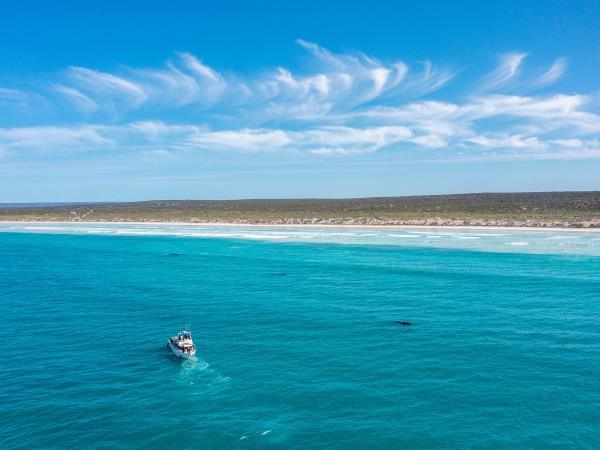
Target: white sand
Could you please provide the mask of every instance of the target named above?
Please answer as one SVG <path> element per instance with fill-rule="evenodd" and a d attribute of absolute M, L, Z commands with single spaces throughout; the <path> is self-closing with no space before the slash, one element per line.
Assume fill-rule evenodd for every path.
<path fill-rule="evenodd" d="M 384 229 L 441 230 L 475 230 L 482 231 L 486 230 L 505 231 L 560 232 L 583 233 L 600 233 L 600 228 L 575 228 L 553 227 L 528 227 L 496 226 L 448 225 L 379 225 L 347 224 L 254 224 L 214 222 L 208 222 L 204 223 L 196 222 L 159 222 L 143 221 L 139 222 L 131 221 L 114 222 L 106 221 L 0 221 L 0 224 L 57 225 L 104 225 L 113 226 L 118 225 L 163 226 L 167 225 L 171 226 L 202 227 L 210 226 L 215 227 L 221 226 L 226 227 L 255 227 L 278 228 L 353 228 Z"/>

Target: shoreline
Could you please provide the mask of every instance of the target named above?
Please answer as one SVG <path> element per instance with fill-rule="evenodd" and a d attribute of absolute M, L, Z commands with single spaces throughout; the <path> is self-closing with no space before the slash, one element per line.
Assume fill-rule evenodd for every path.
<path fill-rule="evenodd" d="M 332 228 L 353 228 L 380 229 L 443 230 L 505 231 L 532 232 L 559 232 L 600 234 L 600 228 L 579 228 L 553 227 L 493 226 L 471 225 L 389 225 L 381 224 L 377 225 L 361 224 L 274 224 L 266 223 L 262 224 L 254 223 L 250 224 L 240 223 L 212 222 L 168 222 L 134 221 L 6 221 L 0 220 L 0 226 L 4 224 L 15 225 L 106 225 L 110 226 L 121 225 L 154 226 L 219 227 L 217 226 L 228 227 L 301 228 L 319 228 L 323 229 Z"/>

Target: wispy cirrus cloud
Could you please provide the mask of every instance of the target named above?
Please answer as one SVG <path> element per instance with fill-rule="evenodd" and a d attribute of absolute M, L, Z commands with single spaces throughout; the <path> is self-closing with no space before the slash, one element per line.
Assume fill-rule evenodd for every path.
<path fill-rule="evenodd" d="M 106 99 L 110 102 L 117 102 L 135 107 L 139 106 L 146 102 L 148 98 L 148 94 L 138 82 L 119 76 L 113 74 L 82 67 L 76 67 L 72 66 L 67 69 L 67 78 L 71 83 L 73 87 L 84 93 L 90 98 Z"/>
<path fill-rule="evenodd" d="M 370 103 L 393 98 L 414 98 L 429 94 L 442 88 L 453 79 L 457 71 L 435 65 L 430 61 L 418 64 L 412 69 L 402 60 L 385 62 L 360 52 L 336 54 L 314 43 L 298 39 L 297 44 L 308 52 L 310 63 L 316 70 L 298 73 L 282 66 L 250 76 L 223 74 L 207 65 L 191 53 L 179 52 L 161 68 L 144 68 L 122 67 L 116 74 L 83 67 L 69 67 L 61 78 L 54 83 L 54 89 L 63 95 L 65 100 L 83 112 L 93 111 L 126 114 L 132 111 L 154 111 L 179 109 L 184 107 L 199 108 L 211 107 L 220 114 L 237 114 L 249 111 L 261 120 L 288 118 L 306 120 L 318 118 L 333 111 L 344 111 Z"/>
<path fill-rule="evenodd" d="M 528 55 L 527 53 L 519 52 L 511 52 L 500 55 L 499 62 L 496 68 L 484 78 L 482 89 L 487 90 L 491 90 L 505 87 L 510 82 L 514 81 L 518 75 L 521 67 Z"/>
<path fill-rule="evenodd" d="M 434 92 L 442 88 L 456 76 L 457 71 L 452 69 L 440 67 L 434 67 L 431 61 L 424 61 L 422 64 L 422 68 L 421 72 L 407 82 L 404 91 L 411 96 L 418 97 Z"/>
<path fill-rule="evenodd" d="M 491 95 L 474 98 L 469 103 L 461 104 L 426 100 L 414 102 L 398 107 L 375 107 L 335 117 L 333 121 L 346 124 L 310 124 L 300 129 L 276 127 L 213 129 L 206 125 L 182 124 L 170 124 L 155 120 L 112 125 L 89 125 L 78 127 L 34 127 L 18 129 L 0 129 L 0 148 L 6 152 L 19 151 L 59 152 L 90 151 L 146 152 L 156 149 L 178 153 L 201 152 L 256 152 L 307 153 L 317 155 L 347 155 L 373 152 L 384 148 L 423 151 L 461 152 L 468 151 L 471 155 L 484 154 L 491 150 L 517 156 L 540 154 L 550 157 L 582 155 L 588 158 L 597 149 L 600 132 L 600 115 L 580 109 L 590 100 L 583 96 L 558 94 L 553 96 L 526 97 L 522 96 Z M 502 126 L 490 127 L 489 121 L 500 121 Z"/>
<path fill-rule="evenodd" d="M 27 94 L 19 90 L 15 89 L 4 88 L 0 87 L 0 104 L 9 105 L 24 106 L 27 102 L 27 98 L 28 98 Z"/>
<path fill-rule="evenodd" d="M 61 96 L 75 108 L 79 111 L 86 113 L 92 113 L 98 110 L 99 107 L 97 103 L 88 96 L 78 90 L 74 88 L 58 84 L 59 85 L 54 85 L 54 90 L 57 94 Z"/>
<path fill-rule="evenodd" d="M 41 125 L 16 128 L 0 128 L 0 151 L 5 157 L 30 152 L 81 152 L 88 151 L 151 154 L 188 154 L 192 152 L 270 152 L 327 156 L 354 155 L 387 149 L 407 154 L 455 156 L 500 154 L 517 157 L 568 157 L 596 155 L 600 133 L 600 117 L 597 113 L 597 95 L 555 93 L 543 95 L 530 94 L 552 85 L 564 75 L 567 65 L 565 58 L 558 58 L 540 74 L 528 74 L 524 66 L 527 53 L 515 52 L 503 54 L 497 67 L 483 78 L 483 84 L 470 89 L 456 101 L 435 99 L 435 95 L 456 78 L 461 70 L 426 61 L 412 65 L 399 59 L 383 60 L 358 52 L 335 53 L 314 43 L 298 39 L 297 44 L 309 55 L 304 70 L 293 70 L 281 66 L 249 75 L 217 71 L 190 53 L 177 53 L 159 68 L 121 67 L 112 73 L 83 67 L 69 67 L 50 83 L 46 94 L 81 117 L 79 125 Z M 15 105 L 27 101 L 27 94 L 16 89 L 0 88 L 0 103 Z M 164 120 L 170 112 L 178 112 L 177 120 Z"/>
<path fill-rule="evenodd" d="M 543 87 L 548 86 L 556 82 L 563 76 L 567 69 L 567 62 L 566 58 L 557 58 L 553 63 L 548 70 L 547 70 L 534 80 L 533 84 L 537 87 Z"/>
<path fill-rule="evenodd" d="M 188 53 L 178 53 L 176 60 L 167 62 L 164 69 L 130 69 L 129 71 L 134 83 L 138 85 L 144 93 L 145 97 L 144 101 L 151 104 L 167 105 L 177 107 L 183 107 L 191 104 L 204 105 L 210 104 L 217 100 L 226 89 L 227 83 L 220 74 L 204 64 L 194 56 Z"/>
<path fill-rule="evenodd" d="M 51 109 L 51 102 L 45 97 L 44 93 L 39 93 L 34 90 L 27 88 L 23 89 L 19 88 L 9 88 L 0 86 L 0 125 L 1 127 L 3 117 L 8 117 L 15 118 L 20 116 L 26 118 L 38 115 L 42 116 Z"/>
<path fill-rule="evenodd" d="M 306 152 L 316 154 L 342 154 L 361 153 L 375 151 L 391 143 L 409 139 L 412 134 L 406 127 L 392 127 L 388 126 L 360 128 L 328 126 L 299 131 L 267 128 L 228 130 L 210 130 L 205 127 L 190 125 L 169 125 L 155 121 L 147 121 L 118 125 L 87 125 L 75 127 L 53 127 L 49 126 L 0 129 L 0 149 L 9 152 L 65 153 L 90 151 L 119 152 L 143 152 L 158 148 L 169 148 L 176 152 L 210 151 L 215 152 L 244 152 L 248 153 L 284 151 L 288 153 Z"/>
<path fill-rule="evenodd" d="M 309 51 L 312 56 L 320 63 L 320 68 L 322 72 L 317 75 L 332 89 L 321 92 L 331 98 L 344 99 L 348 105 L 355 106 L 369 101 L 395 89 L 405 80 L 409 70 L 407 65 L 400 59 L 387 64 L 375 58 L 367 56 L 363 53 L 349 54 L 335 54 L 316 44 L 299 39 L 297 43 Z"/>
<path fill-rule="evenodd" d="M 47 126 L 12 128 L 6 128 L 0 129 L 0 149 L 6 153 L 20 154 L 24 152 L 47 153 L 55 154 L 86 151 L 112 147 L 118 143 L 110 138 L 109 127 L 94 125 L 83 125 L 74 127 L 62 126 Z"/>

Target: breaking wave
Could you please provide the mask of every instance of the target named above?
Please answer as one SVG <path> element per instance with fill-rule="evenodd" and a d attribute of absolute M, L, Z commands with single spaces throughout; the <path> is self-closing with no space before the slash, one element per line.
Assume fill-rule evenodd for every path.
<path fill-rule="evenodd" d="M 556 234 L 556 230 L 513 230 L 507 229 L 482 231 L 466 228 L 449 229 L 397 227 L 378 227 L 294 226 L 211 225 L 182 224 L 98 223 L 83 224 L 47 223 L 34 224 L 30 223 L 0 223 L 0 232 L 18 232 L 64 234 L 86 234 L 128 236 L 169 236 L 191 238 L 211 238 L 270 241 L 275 242 L 298 242 L 395 246 L 414 246 L 478 251 L 577 254 L 600 256 L 600 240 L 597 233 L 586 231 L 569 231 Z"/>

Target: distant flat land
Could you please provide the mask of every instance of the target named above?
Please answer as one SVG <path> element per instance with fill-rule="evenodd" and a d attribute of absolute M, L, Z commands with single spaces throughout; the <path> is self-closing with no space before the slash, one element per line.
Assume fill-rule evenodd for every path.
<path fill-rule="evenodd" d="M 538 227 L 600 228 L 600 191 L 587 192 L 497 193 L 334 199 L 229 200 L 225 201 L 176 200 L 112 203 L 37 205 L 12 204 L 0 206 L 0 221 L 123 222 L 163 222 L 269 224 L 374 225 L 513 226 Z"/>

